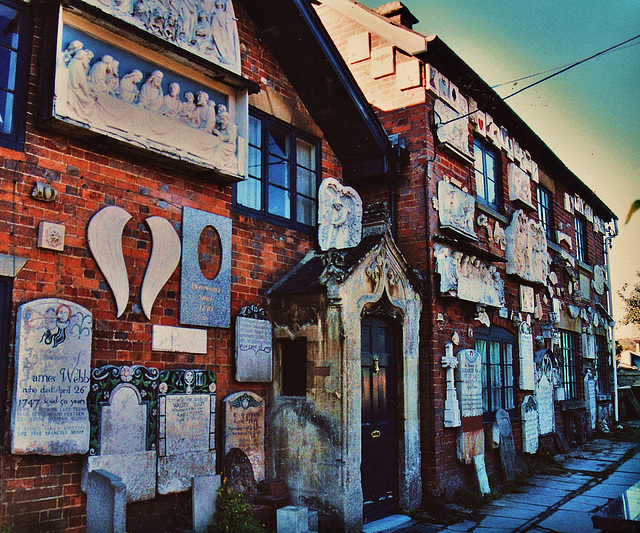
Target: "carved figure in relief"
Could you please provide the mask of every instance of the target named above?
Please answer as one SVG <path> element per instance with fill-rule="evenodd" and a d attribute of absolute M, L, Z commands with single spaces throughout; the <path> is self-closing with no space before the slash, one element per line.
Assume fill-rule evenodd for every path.
<path fill-rule="evenodd" d="M 70 319 L 72 314 L 71 309 L 68 305 L 62 304 L 55 309 L 52 307 L 46 310 L 44 318 L 45 330 L 40 341 L 47 345 L 51 345 L 52 348 L 55 348 L 66 340 L 66 331 L 70 323 Z"/>
<path fill-rule="evenodd" d="M 215 104 L 209 101 L 209 94 L 201 90 L 197 95 L 197 101 L 195 115 L 195 122 L 193 125 L 201 129 L 212 134 L 216 124 Z"/>
<path fill-rule="evenodd" d="M 86 120 L 92 115 L 96 100 L 95 95 L 90 86 L 87 79 L 87 70 L 93 54 L 90 50 L 84 49 L 76 51 L 69 63 L 69 72 L 67 102 L 69 106 L 76 114 L 80 118 Z"/>
<path fill-rule="evenodd" d="M 164 76 L 162 72 L 158 70 L 154 70 L 142 87 L 139 95 L 138 104 L 143 108 L 156 112 L 160 111 L 164 102 L 164 96 L 161 84 Z"/>
<path fill-rule="evenodd" d="M 233 64 L 237 61 L 235 44 L 236 40 L 236 25 L 233 15 L 228 8 L 228 0 L 215 0 L 213 14 L 211 18 L 211 37 L 216 55 L 221 62 L 228 64 Z"/>
<path fill-rule="evenodd" d="M 194 100 L 194 96 L 192 92 L 185 92 L 185 100 L 182 104 L 179 116 L 180 121 L 186 124 L 193 125 L 196 120 L 196 104 Z"/>
<path fill-rule="evenodd" d="M 109 88 L 107 84 L 107 76 L 108 72 L 112 72 L 112 67 L 113 57 L 109 55 L 104 55 L 101 60 L 97 62 L 90 68 L 87 78 L 92 88 L 95 93 L 109 93 Z"/>
<path fill-rule="evenodd" d="M 177 36 L 188 44 L 195 44 L 196 40 L 196 34 L 198 18 L 197 5 L 197 0 L 182 0 L 181 2 L 180 13 L 182 21 L 182 29 Z"/>
<path fill-rule="evenodd" d="M 179 97 L 180 95 L 180 87 L 178 83 L 172 82 L 169 86 L 169 94 L 165 95 L 163 101 L 162 114 L 170 118 L 177 118 L 179 115 L 182 107 L 182 103 Z"/>
<path fill-rule="evenodd" d="M 355 246 L 360 242 L 362 235 L 362 203 L 360 197 L 353 188 L 344 186 L 334 178 L 326 178 L 321 184 L 319 192 L 319 225 L 318 234 L 320 249 L 325 250 L 332 248 L 342 249 Z"/>
<path fill-rule="evenodd" d="M 78 40 L 73 40 L 68 44 L 67 48 L 63 51 L 62 55 L 63 61 L 65 66 L 68 66 L 71 60 L 77 52 L 83 48 L 83 43 Z"/>
<path fill-rule="evenodd" d="M 237 135 L 237 126 L 230 121 L 230 117 L 228 112 L 225 111 L 219 114 L 220 126 L 212 132 L 222 141 L 216 147 L 212 159 L 212 164 L 218 168 L 233 173 L 238 173 L 238 163 L 236 155 Z"/>
<path fill-rule="evenodd" d="M 114 59 L 111 64 L 111 68 L 107 72 L 105 82 L 108 88 L 108 92 L 111 96 L 115 96 L 119 86 L 119 61 Z"/>
<path fill-rule="evenodd" d="M 139 90 L 137 85 L 142 80 L 143 76 L 140 70 L 136 69 L 127 74 L 120 80 L 118 89 L 116 95 L 119 98 L 123 101 L 129 103 L 134 103 L 139 95 Z"/>

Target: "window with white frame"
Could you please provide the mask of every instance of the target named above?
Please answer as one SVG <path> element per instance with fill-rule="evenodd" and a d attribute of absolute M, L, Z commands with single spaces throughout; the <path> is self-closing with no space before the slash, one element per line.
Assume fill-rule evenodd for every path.
<path fill-rule="evenodd" d="M 477 139 L 474 142 L 474 168 L 477 200 L 497 210 L 499 202 L 499 195 L 498 190 L 500 170 L 500 154 L 494 151 L 486 144 Z"/>
<path fill-rule="evenodd" d="M 537 202 L 538 218 L 540 223 L 544 229 L 547 240 L 551 242 L 555 242 L 553 219 L 553 205 L 552 192 L 540 185 L 537 188 Z"/>
<path fill-rule="evenodd" d="M 320 177 L 320 145 L 317 139 L 312 138 L 273 117 L 251 110 L 249 120 L 248 171 L 246 180 L 235 185 L 235 206 L 240 211 L 246 211 L 251 215 L 294 227 L 314 227 L 317 221 L 317 196 Z"/>
<path fill-rule="evenodd" d="M 578 260 L 584 263 L 587 263 L 587 255 L 586 232 L 586 225 L 585 221 L 581 218 L 576 216 L 574 225 L 575 229 L 576 251 L 576 256 Z"/>
<path fill-rule="evenodd" d="M 515 406 L 514 355 L 514 335 L 502 328 L 493 327 L 489 328 L 478 328 L 474 331 L 475 347 L 482 357 L 482 389 L 483 409 L 484 413 L 492 413 L 499 409 L 512 410 Z"/>
<path fill-rule="evenodd" d="M 579 375 L 578 368 L 578 334 L 574 332 L 565 330 L 560 330 L 560 350 L 562 358 L 563 380 L 566 399 L 574 399 L 578 398 L 579 391 L 578 376 Z"/>

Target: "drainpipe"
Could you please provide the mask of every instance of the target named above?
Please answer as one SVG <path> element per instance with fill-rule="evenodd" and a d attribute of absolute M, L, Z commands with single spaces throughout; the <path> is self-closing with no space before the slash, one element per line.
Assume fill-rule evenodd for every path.
<path fill-rule="evenodd" d="M 609 225 L 607 229 L 607 233 L 604 242 L 605 266 L 606 266 L 607 280 L 609 281 L 608 302 L 608 309 L 610 317 L 613 317 L 612 289 L 611 284 L 609 251 L 612 245 L 612 241 L 618 234 L 617 219 L 613 219 L 613 228 Z M 614 335 L 615 321 L 611 320 L 609 324 L 610 334 L 611 359 L 613 367 L 613 373 L 614 381 L 613 385 L 614 399 L 614 411 L 615 421 L 619 422 L 619 410 L 618 391 L 617 368 L 615 342 Z"/>

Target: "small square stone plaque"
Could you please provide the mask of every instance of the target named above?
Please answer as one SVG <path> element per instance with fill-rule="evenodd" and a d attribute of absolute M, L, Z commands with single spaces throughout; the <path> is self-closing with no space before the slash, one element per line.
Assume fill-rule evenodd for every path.
<path fill-rule="evenodd" d="M 362 32 L 348 38 L 348 55 L 350 63 L 355 63 L 371 58 L 370 41 L 370 34 L 367 32 Z"/>
<path fill-rule="evenodd" d="M 273 365 L 272 350 L 273 336 L 271 322 L 265 319 L 239 315 L 236 319 L 236 379 L 241 382 L 272 382 L 272 369 Z"/>
<path fill-rule="evenodd" d="M 421 69 L 421 62 L 416 58 L 412 58 L 411 60 L 398 63 L 396 80 L 398 89 L 404 90 L 420 86 L 422 82 Z"/>
<path fill-rule="evenodd" d="M 385 76 L 392 75 L 395 71 L 395 66 L 394 49 L 391 45 L 387 47 L 379 48 L 372 51 L 371 56 L 371 69 L 372 77 L 377 79 Z"/>
<path fill-rule="evenodd" d="M 64 251 L 65 233 L 65 226 L 60 224 L 52 223 L 43 220 L 39 225 L 38 239 L 37 242 L 38 247 L 58 251 Z"/>

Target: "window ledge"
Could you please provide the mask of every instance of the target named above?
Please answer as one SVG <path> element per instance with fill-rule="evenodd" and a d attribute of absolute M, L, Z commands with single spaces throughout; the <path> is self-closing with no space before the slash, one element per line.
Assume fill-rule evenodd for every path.
<path fill-rule="evenodd" d="M 559 245 L 554 242 L 547 239 L 547 244 L 548 248 L 552 250 L 557 253 L 562 253 L 562 249 Z"/>
<path fill-rule="evenodd" d="M 492 217 L 502 222 L 507 225 L 510 223 L 507 217 L 506 217 L 497 211 L 493 208 L 485 204 L 478 200 L 477 199 L 476 205 L 479 210 Z"/>
<path fill-rule="evenodd" d="M 593 274 L 593 267 L 579 260 L 576 260 L 577 266 L 581 269 L 592 274 Z"/>

